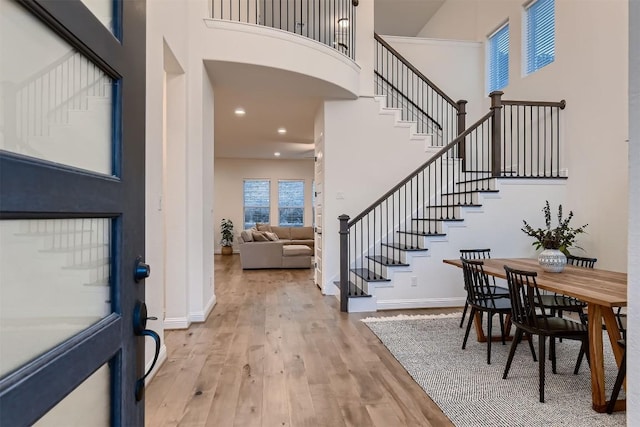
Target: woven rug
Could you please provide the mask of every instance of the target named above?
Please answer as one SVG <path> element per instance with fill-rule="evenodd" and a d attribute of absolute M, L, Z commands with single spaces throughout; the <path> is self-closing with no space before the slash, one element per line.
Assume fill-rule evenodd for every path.
<path fill-rule="evenodd" d="M 525 427 L 542 426 L 626 426 L 626 412 L 618 412 L 611 415 L 597 413 L 591 409 L 591 391 L 589 369 L 585 359 L 577 376 L 572 373 L 579 350 L 579 342 L 566 339 L 556 345 L 557 363 L 557 374 L 551 373 L 551 362 L 547 361 L 545 389 L 545 403 L 539 403 L 538 382 L 538 362 L 534 362 L 527 343 L 523 342 L 518 346 L 507 380 L 501 377 L 507 360 L 510 342 L 503 346 L 500 342 L 493 342 L 491 365 L 486 364 L 486 343 L 478 343 L 473 327 L 465 350 L 460 349 L 465 332 L 459 325 L 461 313 L 447 315 L 382 317 L 362 319 L 427 394 L 442 410 L 456 426 L 488 427 L 493 426 Z M 610 347 L 605 344 L 605 360 L 606 386 L 609 394 L 615 380 L 617 369 Z M 538 352 L 537 338 L 533 345 Z M 493 329 L 499 331 L 497 323 Z M 625 397 L 622 390 L 620 397 Z"/>

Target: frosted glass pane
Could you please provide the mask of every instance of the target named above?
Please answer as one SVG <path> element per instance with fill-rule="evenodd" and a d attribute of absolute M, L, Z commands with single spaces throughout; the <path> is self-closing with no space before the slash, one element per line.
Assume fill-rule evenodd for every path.
<path fill-rule="evenodd" d="M 37 427 L 98 427 L 110 425 L 110 368 L 105 364 L 70 394 L 33 425 Z"/>
<path fill-rule="evenodd" d="M 112 174 L 113 80 L 87 58 L 73 48 L 15 2 L 8 0 L 0 0 L 0 96 L 0 149 L 29 156 L 106 174 Z"/>
<path fill-rule="evenodd" d="M 114 7 L 113 9 L 114 1 L 112 0 L 81 0 L 82 2 L 110 32 L 114 33 Z"/>
<path fill-rule="evenodd" d="M 10 372 L 105 317 L 111 313 L 110 289 L 110 252 L 111 220 L 99 218 L 85 219 L 39 220 L 0 220 L 0 376 Z"/>

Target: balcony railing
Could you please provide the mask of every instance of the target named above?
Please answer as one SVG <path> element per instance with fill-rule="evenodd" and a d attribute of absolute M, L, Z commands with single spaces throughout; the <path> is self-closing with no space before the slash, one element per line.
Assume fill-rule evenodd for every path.
<path fill-rule="evenodd" d="M 355 60 L 355 45 L 356 11 L 358 0 L 213 0 L 212 18 L 255 24 L 288 31 L 317 41 L 334 48 L 351 58 Z"/>

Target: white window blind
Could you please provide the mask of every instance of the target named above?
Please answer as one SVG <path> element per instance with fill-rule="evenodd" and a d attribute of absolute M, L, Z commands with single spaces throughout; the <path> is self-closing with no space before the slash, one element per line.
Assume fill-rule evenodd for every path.
<path fill-rule="evenodd" d="M 304 226 L 304 181 L 293 180 L 289 181 L 282 180 L 278 182 L 278 199 L 279 221 L 279 226 Z"/>
<path fill-rule="evenodd" d="M 487 88 L 489 93 L 503 88 L 508 85 L 509 81 L 509 25 L 507 24 L 488 37 Z"/>
<path fill-rule="evenodd" d="M 246 179 L 243 184 L 244 228 L 247 229 L 252 227 L 259 223 L 270 223 L 270 180 L 254 180 Z"/>
<path fill-rule="evenodd" d="M 554 61 L 555 57 L 555 7 L 554 0 L 538 0 L 529 5 L 526 11 L 526 33 L 525 37 L 526 45 L 525 55 L 526 69 L 526 74 L 529 74 Z"/>

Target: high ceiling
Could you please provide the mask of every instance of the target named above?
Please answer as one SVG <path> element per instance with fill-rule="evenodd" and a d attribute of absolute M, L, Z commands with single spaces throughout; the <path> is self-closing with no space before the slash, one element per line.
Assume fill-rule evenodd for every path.
<path fill-rule="evenodd" d="M 205 64 L 215 89 L 215 156 L 229 158 L 275 158 L 274 153 L 279 151 L 281 159 L 293 159 L 312 158 L 314 150 L 313 139 L 314 118 L 321 101 L 320 94 L 341 98 L 341 93 L 325 84 L 290 73 L 285 76 L 280 72 L 250 65 L 214 62 Z M 377 33 L 383 35 L 416 36 L 445 0 L 374 0 L 375 14 L 374 26 Z M 238 107 L 243 107 L 247 114 L 243 117 L 236 117 L 233 112 Z M 287 133 L 281 136 L 276 130 L 281 127 L 287 128 Z"/>

